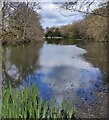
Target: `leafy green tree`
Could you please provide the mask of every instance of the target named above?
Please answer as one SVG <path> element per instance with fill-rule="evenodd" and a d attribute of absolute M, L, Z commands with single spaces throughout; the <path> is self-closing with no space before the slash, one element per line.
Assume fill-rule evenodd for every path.
<path fill-rule="evenodd" d="M 48 28 L 45 34 L 46 39 L 48 37 L 52 37 L 50 38 L 55 37 L 61 37 L 62 36 L 60 31 L 59 28 L 57 28 L 51 27 L 53 28 Z"/>
<path fill-rule="evenodd" d="M 61 37 L 62 36 L 60 30 L 59 32 L 59 28 L 56 28 L 54 32 L 54 36 L 57 37 Z"/>

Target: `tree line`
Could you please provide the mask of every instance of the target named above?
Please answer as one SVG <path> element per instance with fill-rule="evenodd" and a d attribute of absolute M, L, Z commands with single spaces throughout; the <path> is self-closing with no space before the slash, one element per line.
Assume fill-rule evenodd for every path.
<path fill-rule="evenodd" d="M 47 28 L 46 29 L 45 37 L 47 38 L 48 37 L 60 37 L 60 36 L 64 38 L 65 38 L 82 39 L 100 41 L 106 41 L 104 42 L 108 41 L 108 32 L 107 21 L 107 17 L 100 16 L 102 15 L 100 14 L 108 15 L 107 11 L 107 7 L 105 6 L 101 8 L 99 8 L 93 11 L 93 14 L 91 14 L 85 15 L 84 19 L 71 23 L 73 24 L 66 25 L 56 28 L 55 27 Z M 101 15 L 94 15 L 94 13 L 97 13 Z"/>
<path fill-rule="evenodd" d="M 51 37 L 49 38 L 58 37 L 62 37 L 62 35 L 60 30 L 57 26 L 56 28 L 54 27 L 48 28 L 47 26 L 45 34 L 45 38 Z"/>
<path fill-rule="evenodd" d="M 72 15 L 71 13 L 72 16 L 74 12 L 79 12 L 84 14 L 84 19 L 74 22 L 71 24 L 62 26 L 58 28 L 58 30 L 56 30 L 56 28 L 53 27 L 48 29 L 49 28 L 47 28 L 45 36 L 47 37 L 48 35 L 51 36 L 56 36 L 60 35 L 65 38 L 69 38 L 68 37 L 75 39 L 86 39 L 98 41 L 108 41 L 109 36 L 108 33 L 108 29 L 109 11 L 109 2 L 106 0 L 104 0 L 98 3 L 98 8 L 96 9 L 93 8 L 94 5 L 96 5 L 96 0 L 89 0 L 87 3 L 87 0 L 74 0 L 76 1 L 71 0 L 70 2 L 66 2 L 61 4 L 60 7 L 60 12 L 62 9 L 66 10 L 71 11 Z M 55 30 L 58 34 L 54 34 L 56 33 L 54 32 Z M 66 14 L 65 16 L 67 17 Z M 83 9 L 84 8 L 86 9 Z"/>
<path fill-rule="evenodd" d="M 100 15 L 96 15 L 90 14 L 88 16 L 87 14 L 84 18 L 84 19 L 77 21 L 71 24 L 60 27 L 60 30 L 63 35 L 76 39 L 88 39 L 98 41 L 108 41 L 108 34 L 107 21 L 107 17 L 104 17 Z M 95 13 L 107 15 L 107 9 L 106 7 L 102 7 L 102 8 L 97 9 L 92 12 Z"/>

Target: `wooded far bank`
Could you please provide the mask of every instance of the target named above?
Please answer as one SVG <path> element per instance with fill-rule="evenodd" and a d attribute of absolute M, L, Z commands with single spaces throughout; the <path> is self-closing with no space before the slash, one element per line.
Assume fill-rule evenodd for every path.
<path fill-rule="evenodd" d="M 84 17 L 84 19 L 74 22 L 71 24 L 59 27 L 60 28 L 51 27 L 53 28 L 46 28 L 46 32 L 45 37 L 60 37 L 60 36 L 64 38 L 68 38 L 79 39 L 87 40 L 102 41 L 107 42 L 108 40 L 108 35 L 107 30 L 108 32 L 107 23 L 107 17 L 103 17 L 99 15 L 95 15 L 91 14 L 92 15 L 88 15 Z M 101 9 L 96 9 L 96 10 L 92 12 L 95 13 L 93 12 L 108 14 L 107 13 L 107 8 L 99 8 Z"/>
<path fill-rule="evenodd" d="M 41 42 L 43 41 L 44 31 L 41 25 L 40 20 L 41 20 L 40 16 L 37 12 L 37 11 L 39 8 L 39 3 L 35 2 L 3 2 L 2 11 L 2 22 L 0 30 L 0 35 L 2 39 L 2 45 L 11 44 L 23 44 L 28 43 L 32 41 Z M 108 40 L 108 29 L 107 25 L 108 13 L 108 4 L 107 6 L 103 6 L 100 8 L 93 11 L 92 14 L 88 14 L 81 20 L 74 22 L 71 23 L 73 24 L 65 25 L 58 27 L 47 28 L 45 33 L 45 37 L 59 37 L 76 39 L 91 40 L 98 41 L 102 41 L 107 42 Z M 103 14 L 107 17 L 102 16 Z M 97 13 L 96 15 L 93 13 Z"/>

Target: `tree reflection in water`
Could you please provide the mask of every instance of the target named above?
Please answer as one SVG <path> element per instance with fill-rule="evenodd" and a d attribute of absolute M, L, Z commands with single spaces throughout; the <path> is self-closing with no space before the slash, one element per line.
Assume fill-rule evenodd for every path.
<path fill-rule="evenodd" d="M 3 73 L 2 73 L 4 82 L 6 85 L 9 81 L 14 85 L 15 83 L 15 85 L 20 83 L 28 74 L 32 73 L 38 69 L 39 67 L 38 61 L 39 57 L 39 53 L 40 49 L 42 46 L 42 44 L 34 44 L 33 42 L 33 44 L 17 46 L 4 47 L 3 50 L 3 59 L 2 63 L 3 63 L 2 65 Z"/>

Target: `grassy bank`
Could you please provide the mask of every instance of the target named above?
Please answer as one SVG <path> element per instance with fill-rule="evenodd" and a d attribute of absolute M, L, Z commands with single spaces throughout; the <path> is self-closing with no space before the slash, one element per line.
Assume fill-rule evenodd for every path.
<path fill-rule="evenodd" d="M 61 106 L 57 106 L 54 100 L 50 101 L 52 102 L 44 101 L 40 98 L 39 97 L 38 88 L 33 86 L 30 88 L 25 88 L 20 91 L 14 89 L 14 91 L 10 85 L 10 87 L 4 90 L 3 91 L 3 101 L 1 115 L 2 118 L 34 118 L 41 118 L 39 119 L 46 118 L 71 118 L 73 119 L 75 115 L 75 106 L 73 103 L 72 105 L 69 109 L 67 106 L 67 102 L 65 101 L 64 100 Z"/>

